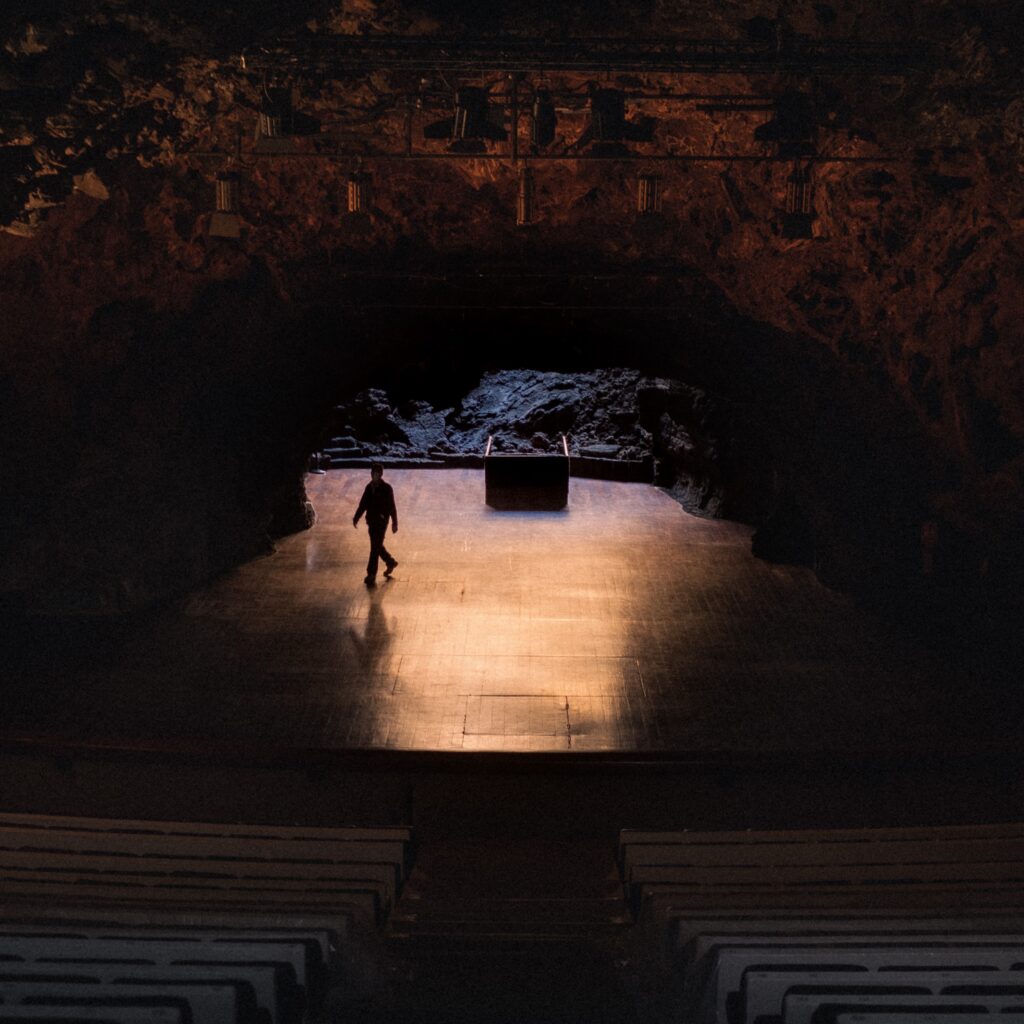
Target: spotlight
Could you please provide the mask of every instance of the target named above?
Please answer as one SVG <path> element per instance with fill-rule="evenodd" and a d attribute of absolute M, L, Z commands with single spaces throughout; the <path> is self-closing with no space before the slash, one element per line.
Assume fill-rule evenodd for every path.
<path fill-rule="evenodd" d="M 647 215 L 661 212 L 661 177 L 653 174 L 641 174 L 637 181 L 637 212 L 641 215 Z"/>
<path fill-rule="evenodd" d="M 578 148 L 592 141 L 594 145 L 591 151 L 594 155 L 607 156 L 626 156 L 629 152 L 623 141 L 649 142 L 653 139 L 654 120 L 647 117 L 635 122 L 626 120 L 625 109 L 625 92 L 615 89 L 602 89 L 591 85 L 590 98 L 591 115 L 590 123 L 575 144 Z"/>
<path fill-rule="evenodd" d="M 208 233 L 213 237 L 240 238 L 240 218 L 238 214 L 239 186 L 239 175 L 233 171 L 218 174 L 215 183 L 215 212 L 212 214 Z"/>
<path fill-rule="evenodd" d="M 466 86 L 456 90 L 454 111 L 452 116 L 425 126 L 423 132 L 425 138 L 451 138 L 449 150 L 453 152 L 480 153 L 487 151 L 483 140 L 505 140 L 508 134 L 502 126 L 492 121 L 488 89 Z"/>
<path fill-rule="evenodd" d="M 259 110 L 259 128 L 261 136 L 268 138 L 277 138 L 289 133 L 292 123 L 292 107 L 290 90 L 284 87 L 264 87 L 264 97 Z"/>
<path fill-rule="evenodd" d="M 812 204 L 812 188 L 809 168 L 801 168 L 796 165 L 787 179 L 787 188 L 786 209 L 783 217 L 782 236 L 788 239 L 806 239 L 813 238 L 813 221 L 815 216 Z"/>
<path fill-rule="evenodd" d="M 532 223 L 533 217 L 534 182 L 532 169 L 524 167 L 519 170 L 516 215 L 516 226 L 523 226 Z"/>
<path fill-rule="evenodd" d="M 591 95 L 591 121 L 594 137 L 598 141 L 618 141 L 626 137 L 625 100 L 623 91 L 608 89 L 596 89 Z"/>
<path fill-rule="evenodd" d="M 294 143 L 288 136 L 294 133 L 295 121 L 290 87 L 280 85 L 263 87 L 263 95 L 258 114 L 259 137 L 255 147 L 258 152 L 290 152 L 294 150 Z"/>
<path fill-rule="evenodd" d="M 484 129 L 486 125 L 488 112 L 487 94 L 484 90 L 475 88 L 464 88 L 457 91 L 452 134 L 453 139 L 484 138 Z"/>
<path fill-rule="evenodd" d="M 755 140 L 774 142 L 777 146 L 778 157 L 791 158 L 813 156 L 816 152 L 817 119 L 813 99 L 809 94 L 789 90 L 776 99 L 773 117 L 754 131 Z"/>
<path fill-rule="evenodd" d="M 557 122 L 557 117 L 554 104 L 551 98 L 550 91 L 546 89 L 537 89 L 532 110 L 531 135 L 531 142 L 536 148 L 541 149 L 548 147 L 554 141 Z"/>
<path fill-rule="evenodd" d="M 369 196 L 369 188 L 372 180 L 369 174 L 362 172 L 355 172 L 349 175 L 347 186 L 347 209 L 349 214 L 356 214 L 365 212 L 365 208 L 368 204 Z"/>
<path fill-rule="evenodd" d="M 235 172 L 225 172 L 217 175 L 215 186 L 215 195 L 216 211 L 224 213 L 237 213 L 239 189 L 239 175 Z"/>

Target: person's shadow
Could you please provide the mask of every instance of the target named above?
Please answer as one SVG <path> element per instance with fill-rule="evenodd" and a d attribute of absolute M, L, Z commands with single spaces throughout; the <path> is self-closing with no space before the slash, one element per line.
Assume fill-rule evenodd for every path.
<path fill-rule="evenodd" d="M 367 591 L 369 600 L 366 619 L 361 630 L 354 627 L 348 628 L 349 638 L 355 655 L 356 667 L 358 674 L 365 677 L 377 676 L 385 670 L 385 660 L 391 645 L 393 630 L 384 612 L 382 605 L 386 588 L 372 588 Z"/>

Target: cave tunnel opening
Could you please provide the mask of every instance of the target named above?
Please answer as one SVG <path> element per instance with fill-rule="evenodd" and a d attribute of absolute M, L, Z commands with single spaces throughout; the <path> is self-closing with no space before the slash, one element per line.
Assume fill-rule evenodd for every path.
<path fill-rule="evenodd" d="M 718 395 L 700 381 L 677 379 L 680 372 L 695 373 L 682 358 L 666 359 L 660 333 L 669 329 L 646 309 L 589 311 L 564 307 L 434 310 L 407 324 L 378 322 L 374 350 L 384 358 L 342 389 L 318 447 L 318 465 L 351 465 L 370 458 L 399 463 L 442 464 L 481 456 L 490 438 L 495 450 L 537 454 L 558 450 L 565 435 L 572 456 L 602 460 L 602 469 L 622 479 L 644 479 L 674 491 L 690 511 L 753 523 L 758 519 L 771 487 L 771 455 L 754 425 L 755 415 L 741 402 Z"/>
<path fill-rule="evenodd" d="M 430 441 L 411 442 L 396 420 L 459 418 L 464 400 L 484 383 L 509 385 L 507 374 L 528 373 L 579 393 L 595 387 L 595 375 L 627 371 L 627 388 L 658 380 L 673 388 L 675 410 L 665 409 L 666 395 L 635 397 L 637 432 L 656 435 L 646 440 L 654 460 L 653 482 L 686 495 L 679 481 L 696 474 L 703 496 L 681 502 L 696 514 L 714 514 L 757 526 L 755 552 L 768 559 L 814 566 L 822 581 L 846 590 L 869 589 L 880 572 L 912 574 L 919 558 L 920 496 L 945 469 L 871 373 L 846 366 L 811 343 L 741 317 L 702 283 L 641 279 L 619 273 L 595 290 L 591 274 L 584 289 L 569 275 L 545 281 L 546 303 L 539 303 L 530 287 L 501 278 L 478 285 L 468 302 L 464 282 L 432 287 L 428 305 L 414 289 L 405 300 L 393 291 L 388 307 L 354 306 L 342 322 L 336 310 L 316 309 L 300 326 L 304 337 L 343 339 L 344 357 L 318 378 L 317 423 L 307 425 L 295 464 L 304 469 L 310 452 L 321 452 L 340 437 L 353 454 L 396 458 L 430 456 Z M 603 441 L 577 417 L 587 410 L 553 410 L 550 434 L 579 428 L 590 445 Z M 604 392 L 588 415 L 609 411 L 600 404 L 623 404 Z M 605 439 L 627 456 L 636 453 L 621 437 Z M 520 440 L 529 448 L 530 420 L 519 425 Z M 376 395 L 376 412 L 366 407 L 366 392 Z M 722 491 L 708 508 L 708 490 Z M 456 445 L 449 453 L 472 454 Z M 339 361 L 336 347 L 326 358 Z"/>
<path fill-rule="evenodd" d="M 654 438 L 654 483 L 668 489 L 688 510 L 751 524 L 753 553 L 769 562 L 809 566 L 823 584 L 849 594 L 909 631 L 973 658 L 998 631 L 992 575 L 979 579 L 980 541 L 945 525 L 938 550 L 932 541 L 933 495 L 963 486 L 960 470 L 902 403 L 882 368 L 743 316 L 705 278 L 620 267 L 549 269 L 541 276 L 487 265 L 433 275 L 405 272 L 363 280 L 350 304 L 312 306 L 287 329 L 302 341 L 304 373 L 315 367 L 315 398 L 305 393 L 288 420 L 293 441 L 280 490 L 287 514 L 275 521 L 278 536 L 309 523 L 310 513 L 300 481 L 309 461 L 342 433 L 360 449 L 363 440 L 339 411 L 376 388 L 392 421 L 454 411 L 456 419 L 467 396 L 493 376 L 520 370 L 572 378 L 619 369 L 675 384 L 691 398 L 687 412 L 675 416 L 676 438 Z M 432 455 L 400 443 L 391 456 Z M 388 458 L 388 444 L 369 445 L 363 453 Z M 954 593 L 969 596 L 959 603 L 947 600 Z M 679 458 L 679 444 L 696 449 Z M 369 440 L 384 441 L 391 426 Z M 389 440 L 403 442 L 400 429 Z"/>
<path fill-rule="evenodd" d="M 588 265 L 577 259 L 562 269 L 452 261 L 442 272 L 424 270 L 422 261 L 368 269 L 317 260 L 274 275 L 258 264 L 245 276 L 207 288 L 185 313 L 157 313 L 145 302 L 107 304 L 95 311 L 75 381 L 73 437 L 61 432 L 59 417 L 24 417 L 41 435 L 35 447 L 78 479 L 89 502 L 71 506 L 59 477 L 42 480 L 26 463 L 23 512 L 11 518 L 9 571 L 31 612 L 50 616 L 130 614 L 172 599 L 268 550 L 268 538 L 285 538 L 314 521 L 305 476 L 311 457 L 339 435 L 336 408 L 374 387 L 383 391 L 392 410 L 404 416 L 417 401 L 434 411 L 455 410 L 488 374 L 525 370 L 568 377 L 623 370 L 639 378 L 676 382 L 675 409 L 656 409 L 639 426 L 653 435 L 654 483 L 669 489 L 686 509 L 752 525 L 754 554 L 768 562 L 809 566 L 822 583 L 861 600 L 904 625 L 976 652 L 989 606 L 976 598 L 976 548 L 945 543 L 942 586 L 922 577 L 922 526 L 930 519 L 929 495 L 959 485 L 956 470 L 899 401 L 882 369 L 744 316 L 706 278 L 674 268 Z M 60 523 L 59 550 L 39 526 Z M 946 599 L 966 589 L 972 595 L 967 609 Z"/>
<path fill-rule="evenodd" d="M 851 371 L 807 342 L 744 319 L 689 283 L 621 275 L 595 290 L 562 277 L 544 282 L 551 299 L 538 302 L 535 285 L 479 277 L 411 284 L 372 280 L 328 303 L 282 304 L 266 279 L 218 290 L 189 325 L 206 372 L 193 420 L 199 445 L 217 439 L 218 463 L 208 481 L 228 526 L 273 530 L 279 541 L 271 559 L 236 554 L 171 614 L 127 641 L 104 669 L 108 683 L 134 658 L 147 665 L 148 698 L 107 728 L 152 736 L 187 727 L 198 736 L 235 729 L 230 700 L 241 684 L 265 735 L 287 745 L 316 722 L 314 745 L 459 750 L 664 749 L 720 743 L 758 746 L 779 736 L 811 748 L 853 740 L 899 747 L 904 705 L 917 685 L 949 695 L 947 679 L 838 593 L 859 588 L 884 604 L 886 585 L 913 577 L 918 557 L 913 437 L 877 393 L 862 401 L 876 383 Z M 505 376 L 570 384 L 539 393 L 594 391 L 598 399 L 652 435 L 658 484 L 686 504 L 708 517 L 683 517 L 677 504 L 654 488 L 579 479 L 569 516 L 557 519 L 488 515 L 477 470 L 387 468 L 401 507 L 397 576 L 371 590 L 362 586 L 365 540 L 349 522 L 366 480 L 366 465 L 308 477 L 308 457 L 333 436 L 338 406 L 366 411 L 366 392 L 386 396 L 355 442 L 380 441 L 379 430 L 410 459 L 409 421 L 453 409 L 456 422 L 480 384 Z M 209 715 L 203 722 L 183 718 L 167 705 L 201 682 Z M 132 335 L 130 323 L 147 312 L 112 308 L 95 326 L 98 336 Z M 929 741 L 948 735 L 953 722 L 937 698 L 926 717 Z M 699 471 L 722 492 L 717 508 L 698 507 L 708 488 L 692 486 Z M 709 691 L 730 695 L 731 709 L 719 722 L 706 698 Z M 981 738 L 999 732 L 984 706 L 974 712 Z M 825 704 L 833 710 L 832 731 L 821 730 L 812 710 Z M 860 674 L 855 695 L 848 689 L 852 660 Z M 366 458 L 388 455 L 387 445 L 365 451 Z M 310 530 L 309 501 L 320 517 Z"/>

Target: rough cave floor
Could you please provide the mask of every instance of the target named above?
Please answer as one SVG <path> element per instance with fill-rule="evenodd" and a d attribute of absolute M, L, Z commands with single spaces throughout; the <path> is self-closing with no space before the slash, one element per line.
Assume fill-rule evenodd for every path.
<path fill-rule="evenodd" d="M 693 518 L 662 492 L 644 485 L 572 480 L 569 509 L 561 513 L 498 513 L 483 505 L 483 473 L 469 470 L 388 471 L 400 512 L 400 532 L 387 540 L 400 565 L 394 579 L 369 590 L 362 584 L 368 544 L 364 526 L 354 531 L 350 520 L 367 474 L 338 470 L 306 482 L 320 519 L 312 530 L 283 540 L 273 555 L 249 563 L 162 613 L 104 653 L 73 662 L 44 656 L 10 688 L 2 734 L 105 742 L 480 751 L 872 752 L 1013 751 L 1017 742 L 1016 716 L 982 680 L 957 675 L 939 660 L 820 585 L 807 570 L 766 564 L 751 557 L 748 527 Z"/>

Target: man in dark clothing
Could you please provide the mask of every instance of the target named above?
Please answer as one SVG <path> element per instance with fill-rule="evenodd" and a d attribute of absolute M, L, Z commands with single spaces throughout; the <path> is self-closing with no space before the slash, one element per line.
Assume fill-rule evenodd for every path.
<path fill-rule="evenodd" d="M 375 462 L 371 467 L 371 480 L 365 489 L 353 519 L 354 528 L 365 512 L 370 540 L 370 551 L 365 582 L 369 586 L 375 582 L 379 558 L 383 559 L 386 565 L 384 576 L 390 577 L 398 563 L 383 546 L 389 518 L 392 523 L 392 532 L 397 532 L 398 525 L 393 490 L 389 484 L 383 481 L 383 467 Z"/>

